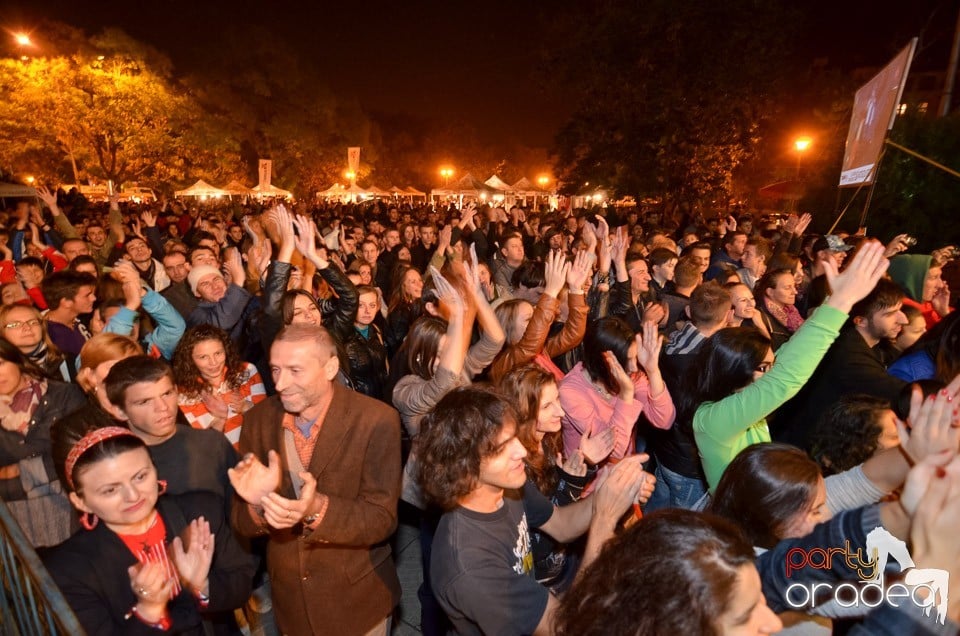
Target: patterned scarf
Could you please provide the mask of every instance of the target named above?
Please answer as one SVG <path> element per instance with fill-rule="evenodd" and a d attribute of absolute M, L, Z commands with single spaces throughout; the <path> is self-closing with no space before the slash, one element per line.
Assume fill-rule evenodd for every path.
<path fill-rule="evenodd" d="M 782 305 L 773 301 L 768 298 L 764 298 L 765 306 L 770 314 L 788 329 L 792 334 L 805 322 L 794 305 Z"/>
<path fill-rule="evenodd" d="M 26 385 L 11 396 L 0 396 L 0 423 L 3 429 L 25 436 L 31 420 L 35 411 L 47 389 L 46 381 L 24 376 L 26 380 Z"/>

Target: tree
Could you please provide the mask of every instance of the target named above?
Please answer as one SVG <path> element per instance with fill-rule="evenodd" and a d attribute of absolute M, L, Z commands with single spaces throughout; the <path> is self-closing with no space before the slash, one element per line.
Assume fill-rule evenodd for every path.
<path fill-rule="evenodd" d="M 557 135 L 554 162 L 567 192 L 576 192 L 586 183 L 605 186 L 617 194 L 659 197 L 668 206 L 716 201 L 725 204 L 733 189 L 733 173 L 756 149 L 763 123 L 776 113 L 775 93 L 784 72 L 786 52 L 790 49 L 791 13 L 783 3 L 742 0 L 721 3 L 699 0 L 682 3 L 658 0 L 640 5 L 610 2 L 594 3 L 592 15 L 561 19 L 554 41 L 570 43 L 546 58 L 547 71 L 569 82 L 580 96 L 574 114 Z"/>
<path fill-rule="evenodd" d="M 189 95 L 170 77 L 171 65 L 163 56 L 116 30 L 105 32 L 85 43 L 84 47 L 57 55 L 20 60 L 0 59 L 0 89 L 6 97 L 0 105 L 0 162 L 9 167 L 37 161 L 37 156 L 55 157 L 54 162 L 36 163 L 37 173 L 51 180 L 63 176 L 50 172 L 62 156 L 74 163 L 77 178 L 92 177 L 120 184 L 129 180 L 155 184 L 181 178 L 188 172 L 220 173 L 237 155 L 227 140 L 198 139 L 198 133 L 205 129 L 206 117 Z"/>

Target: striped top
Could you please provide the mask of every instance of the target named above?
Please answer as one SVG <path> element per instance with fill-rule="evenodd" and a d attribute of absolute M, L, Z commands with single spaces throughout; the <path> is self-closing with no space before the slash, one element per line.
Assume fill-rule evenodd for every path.
<path fill-rule="evenodd" d="M 243 414 L 253 406 L 266 398 L 265 389 L 260 374 L 252 363 L 245 363 L 244 380 L 237 389 L 232 390 L 225 379 L 226 368 L 219 387 L 211 392 L 205 392 L 195 397 L 189 397 L 182 393 L 179 397 L 179 407 L 192 427 L 203 429 L 214 427 L 220 428 L 235 449 L 238 447 L 243 419 Z M 226 404 L 228 417 L 221 421 L 209 411 L 208 401 L 220 400 Z"/>

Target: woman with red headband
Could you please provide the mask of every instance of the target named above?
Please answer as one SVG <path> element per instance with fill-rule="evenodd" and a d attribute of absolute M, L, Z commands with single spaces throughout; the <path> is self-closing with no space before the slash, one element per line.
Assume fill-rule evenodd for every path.
<path fill-rule="evenodd" d="M 102 423 L 92 418 L 53 429 L 53 458 L 69 491 L 70 501 L 81 514 L 82 530 L 51 552 L 44 561 L 85 630 L 91 634 L 153 634 L 159 631 L 180 634 L 205 634 L 203 620 L 214 613 L 241 607 L 250 594 L 254 569 L 252 559 L 238 546 L 223 515 L 221 502 L 214 496 L 203 492 L 161 497 L 165 485 L 158 477 L 144 442 L 125 428 L 113 426 L 98 428 Z"/>

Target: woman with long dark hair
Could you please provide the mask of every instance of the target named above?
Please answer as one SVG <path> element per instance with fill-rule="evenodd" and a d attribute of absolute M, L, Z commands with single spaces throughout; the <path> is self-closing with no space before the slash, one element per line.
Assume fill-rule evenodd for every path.
<path fill-rule="evenodd" d="M 810 377 L 839 332 L 854 304 L 869 294 L 886 269 L 888 262 L 883 256 L 883 246 L 875 241 L 864 246 L 845 270 L 838 274 L 832 264 L 827 265 L 832 295 L 781 349 L 776 365 L 770 340 L 753 330 L 741 328 L 726 328 L 714 334 L 699 353 L 696 367 L 700 372 L 687 376 L 687 385 L 679 397 L 678 422 L 692 428 L 710 490 L 714 490 L 726 466 L 739 452 L 751 444 L 771 441 L 766 417 L 798 392 Z"/>
<path fill-rule="evenodd" d="M 662 341 L 656 323 L 644 322 L 642 336 L 634 334 L 626 321 L 617 317 L 607 317 L 594 321 L 587 330 L 584 340 L 584 358 L 560 381 L 560 400 L 566 415 L 563 422 L 564 453 L 568 456 L 578 448 L 584 435 L 593 436 L 609 429 L 614 430 L 615 444 L 610 458 L 619 459 L 633 453 L 636 423 L 642 411 L 652 425 L 660 429 L 672 427 L 676 414 L 672 397 L 663 380 L 659 367 L 659 357 Z"/>

